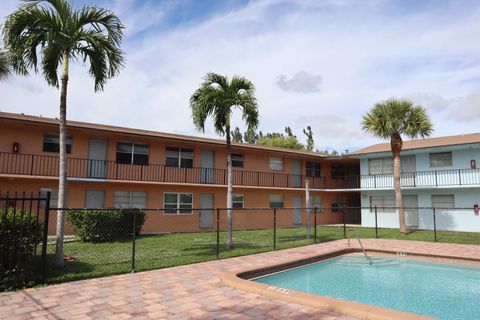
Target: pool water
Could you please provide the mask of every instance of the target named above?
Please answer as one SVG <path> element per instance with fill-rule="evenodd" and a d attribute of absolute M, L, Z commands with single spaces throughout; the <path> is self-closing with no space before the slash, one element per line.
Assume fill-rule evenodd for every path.
<path fill-rule="evenodd" d="M 386 308 L 399 310 L 447 320 L 468 319 L 480 319 L 480 268 L 453 264 L 420 261 L 386 257 L 372 257 L 373 264 L 371 266 L 363 255 L 350 254 L 255 279 L 254 281 L 279 287 L 337 298 Z"/>

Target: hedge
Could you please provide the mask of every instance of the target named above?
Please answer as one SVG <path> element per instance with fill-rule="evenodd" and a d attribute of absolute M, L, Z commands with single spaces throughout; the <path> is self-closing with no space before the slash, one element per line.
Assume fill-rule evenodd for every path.
<path fill-rule="evenodd" d="M 124 239 L 132 236 L 133 222 L 133 218 L 135 214 L 135 232 L 138 235 L 146 219 L 146 213 L 138 209 L 102 209 L 100 210 L 76 210 L 67 212 L 67 219 L 72 225 L 75 236 L 84 242 L 106 242 Z"/>
<path fill-rule="evenodd" d="M 0 291 L 27 285 L 32 281 L 36 280 L 40 273 L 40 269 L 35 256 L 36 250 L 36 246 L 40 243 L 41 239 L 43 225 L 37 218 L 35 214 L 12 208 L 0 208 Z"/>

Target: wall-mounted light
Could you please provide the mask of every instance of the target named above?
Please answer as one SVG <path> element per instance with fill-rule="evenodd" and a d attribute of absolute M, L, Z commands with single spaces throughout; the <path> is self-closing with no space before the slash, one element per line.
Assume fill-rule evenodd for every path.
<path fill-rule="evenodd" d="M 12 148 L 13 153 L 18 153 L 19 151 L 19 144 L 18 142 L 14 142 Z"/>

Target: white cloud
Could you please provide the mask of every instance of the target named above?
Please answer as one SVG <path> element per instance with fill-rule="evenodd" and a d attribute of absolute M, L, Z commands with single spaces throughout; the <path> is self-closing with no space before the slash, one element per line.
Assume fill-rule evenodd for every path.
<path fill-rule="evenodd" d="M 440 111 L 445 109 L 451 105 L 454 99 L 447 99 L 439 95 L 422 92 L 418 92 L 414 93 L 408 94 L 404 97 L 414 102 L 414 104 L 418 104 L 422 106 L 428 110 L 435 111 Z"/>
<path fill-rule="evenodd" d="M 302 70 L 298 72 L 289 79 L 287 80 L 287 75 L 280 75 L 276 83 L 278 87 L 285 91 L 291 91 L 305 93 L 319 92 L 320 90 L 319 86 L 323 78 L 319 75 L 313 75 L 306 72 Z"/>
<path fill-rule="evenodd" d="M 450 116 L 459 121 L 473 121 L 477 122 L 480 118 L 480 88 L 477 88 L 465 97 L 459 100 L 458 105 L 455 111 L 450 114 Z M 478 129 L 474 129 L 474 131 L 479 131 Z"/>

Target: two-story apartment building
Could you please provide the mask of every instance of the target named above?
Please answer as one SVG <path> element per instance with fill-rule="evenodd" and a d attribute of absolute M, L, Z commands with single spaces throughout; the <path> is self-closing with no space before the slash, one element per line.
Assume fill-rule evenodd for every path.
<path fill-rule="evenodd" d="M 227 179 L 225 142 L 221 140 L 73 121 L 68 121 L 67 155 L 68 159 L 67 172 L 68 185 L 67 202 L 69 208 L 106 208 L 119 207 L 158 208 L 162 210 L 148 212 L 144 232 L 184 231 L 207 230 L 214 228 L 214 208 L 226 208 L 226 185 Z M 290 214 L 279 220 L 280 226 L 304 225 L 305 219 L 305 181 L 309 180 L 311 206 L 331 208 L 318 214 L 318 223 L 337 223 L 342 221 L 341 207 L 359 205 L 359 193 L 345 186 L 342 177 L 346 172 L 358 175 L 358 160 L 351 158 L 331 158 L 317 153 L 261 146 L 252 144 L 233 143 L 234 191 L 233 201 L 234 208 L 262 208 L 275 207 L 292 208 Z M 56 197 L 58 185 L 58 119 L 0 112 L 0 190 L 1 194 L 10 193 L 51 192 L 53 199 L 52 206 L 56 207 Z M 262 227 L 272 222 L 256 219 L 254 211 L 237 211 L 234 220 L 237 228 L 252 229 Z M 347 218 L 352 222 L 359 221 L 359 214 L 350 212 Z"/>
<path fill-rule="evenodd" d="M 401 159 L 401 184 L 406 216 L 407 227 L 423 229 L 433 229 L 433 212 L 432 207 L 436 207 L 436 224 L 438 229 L 465 231 L 480 231 L 480 216 L 474 207 L 480 205 L 480 170 L 476 167 L 480 165 L 480 133 L 470 134 L 406 141 L 404 142 Z M 398 228 L 398 220 L 395 208 L 395 200 L 393 188 L 393 164 L 389 142 L 370 146 L 349 154 L 360 159 L 360 185 L 362 210 L 361 215 L 362 226 L 375 226 L 374 207 L 377 206 L 378 225 L 382 227 L 389 227 Z"/>

